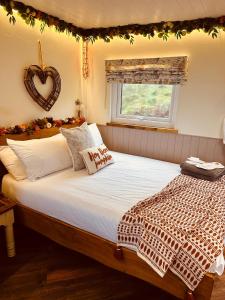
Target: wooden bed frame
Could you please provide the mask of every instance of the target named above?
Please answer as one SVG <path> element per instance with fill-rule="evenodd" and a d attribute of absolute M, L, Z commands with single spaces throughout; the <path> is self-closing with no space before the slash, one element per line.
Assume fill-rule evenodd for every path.
<path fill-rule="evenodd" d="M 56 242 L 66 247 L 88 256 L 112 268 L 141 279 L 164 290 L 180 299 L 199 300 L 210 300 L 213 288 L 216 275 L 207 273 L 196 289 L 193 293 L 189 291 L 184 283 L 175 275 L 169 270 L 163 278 L 162 278 L 155 272 L 142 260 L 137 256 L 135 252 L 126 248 L 119 247 L 114 243 L 95 235 L 70 225 L 59 220 L 24 206 L 18 203 L 15 210 L 16 222 L 20 223 L 38 232 Z M 51 128 L 42 130 L 35 134 L 29 136 L 25 134 L 9 136 L 0 136 L 0 145 L 5 145 L 6 141 L 6 137 L 19 140 L 25 140 L 33 138 L 41 138 L 51 136 L 58 132 L 58 128 Z M 2 177 L 5 173 L 3 166 L 0 163 L 0 184 Z"/>

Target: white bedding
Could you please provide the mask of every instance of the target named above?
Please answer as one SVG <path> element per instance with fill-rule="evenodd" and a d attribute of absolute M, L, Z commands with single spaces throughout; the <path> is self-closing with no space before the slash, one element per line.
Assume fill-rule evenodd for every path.
<path fill-rule="evenodd" d="M 115 152 L 111 152 L 115 160 L 115 164 L 110 165 L 96 173 L 92 175 L 88 175 L 86 169 L 74 172 L 72 168 L 55 173 L 42 178 L 34 182 L 28 180 L 16 181 L 10 174 L 4 175 L 2 189 L 4 194 L 9 197 L 18 201 L 24 205 L 75 226 L 102 237 L 113 242 L 117 242 L 117 227 L 124 213 L 139 201 L 144 199 L 158 192 L 180 173 L 180 165 Z M 221 274 L 224 268 L 224 259 L 222 253 L 217 260 L 211 271 Z"/>

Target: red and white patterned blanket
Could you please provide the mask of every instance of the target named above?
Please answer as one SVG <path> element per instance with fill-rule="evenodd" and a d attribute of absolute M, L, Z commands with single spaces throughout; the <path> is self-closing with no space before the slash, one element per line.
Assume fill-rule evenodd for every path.
<path fill-rule="evenodd" d="M 184 175 L 179 175 L 159 193 L 147 199 L 140 202 L 129 210 L 123 217 L 118 227 L 118 245 L 125 246 L 133 246 L 139 256 L 147 262 L 160 276 L 164 276 L 168 269 L 169 269 L 182 279 L 185 284 L 192 290 L 194 290 L 223 249 L 223 240 L 225 236 L 225 176 L 214 182 L 197 179 Z"/>

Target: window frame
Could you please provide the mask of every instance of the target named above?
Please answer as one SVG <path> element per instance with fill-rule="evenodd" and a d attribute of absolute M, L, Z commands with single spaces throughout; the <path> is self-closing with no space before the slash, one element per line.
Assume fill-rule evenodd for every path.
<path fill-rule="evenodd" d="M 170 109 L 169 116 L 168 118 L 152 117 L 137 116 L 129 115 L 123 115 L 120 113 L 121 109 L 122 99 L 122 89 L 123 83 L 111 83 L 110 86 L 111 117 L 111 121 L 117 123 L 135 125 L 140 125 L 155 127 L 162 127 L 169 128 L 174 127 L 175 123 L 177 108 L 177 104 L 179 88 L 179 85 L 173 85 L 173 87 L 171 99 L 171 105 Z"/>

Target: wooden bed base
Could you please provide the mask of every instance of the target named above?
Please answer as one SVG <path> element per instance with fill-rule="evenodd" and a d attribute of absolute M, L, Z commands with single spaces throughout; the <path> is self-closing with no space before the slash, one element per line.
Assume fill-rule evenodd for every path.
<path fill-rule="evenodd" d="M 166 291 L 180 299 L 210 300 L 213 288 L 215 275 L 207 274 L 193 293 L 187 290 L 186 285 L 175 275 L 169 270 L 163 279 L 155 272 L 142 260 L 137 256 L 135 252 L 126 248 L 118 248 L 116 244 L 100 237 L 75 227 L 56 219 L 22 205 L 18 204 L 15 210 L 16 222 L 20 223 L 38 232 L 56 242 L 66 247 L 88 256 L 96 260 L 109 267 L 128 274 L 143 280 Z"/>
<path fill-rule="evenodd" d="M 58 243 L 66 247 L 88 256 L 112 268 L 139 278 L 156 286 L 164 290 L 180 299 L 194 300 L 210 300 L 216 276 L 208 273 L 205 276 L 194 292 L 195 293 L 188 291 L 186 285 L 175 275 L 170 271 L 168 271 L 164 278 L 159 277 L 146 263 L 137 256 L 135 252 L 125 248 L 119 248 L 113 243 L 87 232 L 31 209 L 20 204 L 18 204 L 15 209 L 16 215 L 16 221 L 40 233 Z M 10 135 L 0 136 L 0 146 L 6 144 L 6 138 L 9 138 L 17 140 L 26 140 L 36 138 L 42 138 L 51 136 L 57 134 L 60 130 L 57 128 L 52 128 L 50 129 L 43 129 L 31 135 L 24 134 L 16 135 Z M 3 175 L 7 173 L 0 160 L 0 188 Z M 195 155 L 195 152 L 191 151 L 188 156 Z M 164 159 L 164 158 L 152 156 L 153 158 L 160 159 Z M 72 127 L 75 125 L 67 125 L 64 127 Z M 104 138 L 109 142 L 105 133 Z M 104 132 L 104 128 L 100 128 L 103 134 Z M 120 151 L 120 149 L 113 148 L 113 150 Z M 215 147 L 210 148 L 214 149 Z"/>

